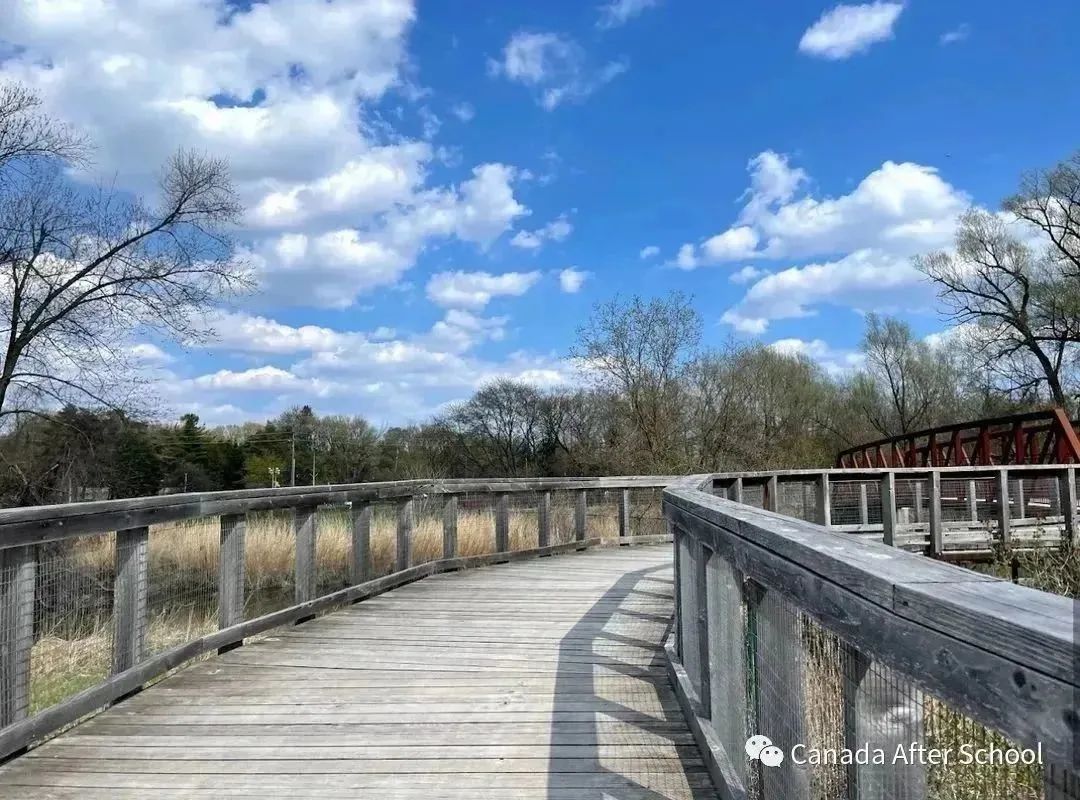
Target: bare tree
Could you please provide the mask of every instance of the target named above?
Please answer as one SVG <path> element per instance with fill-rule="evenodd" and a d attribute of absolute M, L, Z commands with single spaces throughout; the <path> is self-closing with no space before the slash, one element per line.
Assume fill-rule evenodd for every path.
<path fill-rule="evenodd" d="M 682 379 L 695 358 L 701 335 L 701 319 L 686 296 L 676 292 L 647 302 L 637 296 L 626 302 L 617 297 L 596 307 L 588 323 L 578 330 L 578 344 L 571 354 L 583 361 L 585 369 L 594 376 L 602 387 L 618 395 L 624 402 L 633 430 L 640 441 L 640 469 L 673 470 L 686 458 L 679 450 L 681 425 L 679 395 L 682 390 Z"/>
<path fill-rule="evenodd" d="M 1020 236 L 1024 229 L 1018 229 L 997 215 L 974 209 L 960 218 L 955 253 L 940 252 L 916 258 L 916 266 L 938 286 L 939 294 L 957 323 L 976 326 L 986 365 L 1001 371 L 1014 391 L 1032 393 L 1045 384 L 1054 403 L 1066 407 L 1070 405 L 1062 377 L 1071 355 L 1071 332 L 1075 327 L 1069 304 L 1061 301 L 1073 288 L 1065 282 L 1056 261 L 1039 256 Z"/>
<path fill-rule="evenodd" d="M 1062 273 L 1080 281 L 1080 150 L 1069 158 L 1049 169 L 1030 172 L 1022 178 L 1018 193 L 1004 202 L 1005 210 L 1028 222 L 1046 236 L 1048 247 L 1048 258 L 1059 263 Z"/>
<path fill-rule="evenodd" d="M 241 211 L 224 161 L 181 150 L 160 171 L 158 202 L 149 204 L 110 187 L 88 188 L 74 184 L 65 171 L 87 155 L 84 140 L 40 111 L 37 97 L 19 86 L 0 87 L 0 325 L 5 340 L 0 368 L 0 417 L 70 402 L 110 406 L 128 405 L 137 395 L 126 376 L 127 355 L 131 332 L 153 332 L 190 341 L 208 333 L 195 324 L 196 316 L 225 295 L 249 286 L 244 265 L 236 260 L 226 230 L 238 220 Z"/>

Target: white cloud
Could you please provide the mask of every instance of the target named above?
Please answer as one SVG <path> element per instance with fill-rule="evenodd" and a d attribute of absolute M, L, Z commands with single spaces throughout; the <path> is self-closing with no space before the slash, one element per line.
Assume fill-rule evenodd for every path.
<path fill-rule="evenodd" d="M 905 6 L 900 2 L 873 2 L 859 5 L 839 5 L 823 14 L 804 34 L 799 44 L 799 49 L 802 53 L 831 60 L 841 60 L 866 51 L 874 44 L 893 38 L 893 28 Z"/>
<path fill-rule="evenodd" d="M 838 260 L 793 267 L 766 276 L 757 281 L 734 307 L 724 313 L 722 320 L 745 334 L 762 334 L 773 320 L 809 317 L 816 314 L 816 306 L 824 303 L 841 305 L 851 308 L 894 306 L 899 299 L 908 299 L 912 305 L 928 303 L 933 292 L 908 258 L 868 249 L 854 252 Z"/>
<path fill-rule="evenodd" d="M 757 231 L 749 226 L 737 226 L 707 239 L 702 246 L 703 252 L 707 259 L 713 262 L 731 261 L 754 256 L 761 238 Z"/>
<path fill-rule="evenodd" d="M 970 37 L 971 29 L 969 23 L 962 23 L 956 28 L 942 34 L 939 40 L 940 44 L 944 46 L 962 42 L 966 40 Z"/>
<path fill-rule="evenodd" d="M 562 242 L 573 232 L 573 226 L 564 215 L 557 218 L 546 225 L 533 231 L 520 231 L 509 241 L 513 246 L 524 249 L 539 249 L 545 241 Z"/>
<path fill-rule="evenodd" d="M 137 343 L 129 348 L 129 351 L 134 360 L 144 365 L 157 365 L 166 364 L 176 361 L 174 357 L 157 346 L 151 343 Z"/>
<path fill-rule="evenodd" d="M 458 271 L 438 273 L 429 280 L 426 289 L 428 298 L 440 306 L 455 308 L 483 308 L 496 296 L 521 296 L 536 284 L 542 275 L 537 271 L 524 273 L 512 272 L 496 275 L 485 272 L 468 272 Z"/>
<path fill-rule="evenodd" d="M 695 252 L 695 246 L 691 244 L 683 244 L 680 248 L 672 265 L 685 270 L 692 270 L 697 268 L 701 263 Z"/>
<path fill-rule="evenodd" d="M 767 271 L 748 265 L 733 273 L 729 276 L 729 280 L 733 283 L 740 284 L 744 284 L 749 283 L 765 275 L 769 274 Z"/>
<path fill-rule="evenodd" d="M 640 259 L 645 260 L 653 258 L 660 254 L 660 248 L 652 244 L 641 249 L 639 255 Z"/>
<path fill-rule="evenodd" d="M 659 4 L 659 0 L 612 0 L 599 8 L 600 16 L 596 25 L 603 30 L 620 26 L 649 9 Z"/>
<path fill-rule="evenodd" d="M 324 397 L 334 391 L 334 385 L 317 379 L 303 379 L 286 370 L 271 366 L 263 366 L 242 371 L 222 370 L 194 378 L 192 384 L 199 389 L 207 389 L 249 392 L 305 391 L 317 396 Z"/>
<path fill-rule="evenodd" d="M 451 113 L 462 122 L 468 122 L 475 118 L 475 107 L 471 104 L 467 102 L 462 102 L 454 105 L 451 109 Z"/>
<path fill-rule="evenodd" d="M 513 35 L 505 47 L 500 60 L 491 59 L 488 63 L 489 75 L 503 77 L 531 88 L 536 92 L 538 104 L 550 111 L 567 102 L 580 102 L 627 70 L 626 62 L 612 61 L 599 68 L 590 65 L 583 48 L 572 39 L 563 35 L 547 32 L 518 32 Z"/>
<path fill-rule="evenodd" d="M 572 268 L 568 268 L 560 271 L 559 276 L 560 288 L 565 293 L 574 294 L 579 292 L 590 273 Z"/>
<path fill-rule="evenodd" d="M 822 339 L 804 340 L 797 338 L 784 338 L 771 343 L 769 347 L 777 352 L 790 356 L 804 356 L 817 362 L 829 375 L 838 376 L 847 374 L 860 367 L 865 359 L 862 353 L 855 351 L 834 349 Z"/>

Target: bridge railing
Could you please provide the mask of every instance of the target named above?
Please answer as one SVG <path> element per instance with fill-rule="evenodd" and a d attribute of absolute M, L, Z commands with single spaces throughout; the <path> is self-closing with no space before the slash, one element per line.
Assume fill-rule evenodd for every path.
<path fill-rule="evenodd" d="M 0 760 L 133 692 L 195 657 L 232 648 L 276 626 L 301 622 L 325 611 L 437 573 L 517 559 L 578 550 L 604 542 L 625 544 L 666 539 L 659 492 L 673 479 L 661 476 L 589 479 L 413 481 L 190 494 L 0 510 Z"/>
<path fill-rule="evenodd" d="M 1080 796 L 1080 679 L 1076 605 L 1073 601 L 760 507 L 797 508 L 820 523 L 832 520 L 836 471 L 811 473 L 748 473 L 698 478 L 674 484 L 664 492 L 664 514 L 674 533 L 676 561 L 676 621 L 667 654 L 677 693 L 722 797 L 759 800 L 937 798 L 1074 798 Z M 864 477 L 882 488 L 887 508 L 893 485 L 925 476 L 898 470 Z M 784 758 L 749 759 L 747 741 L 756 736 L 768 737 Z M 955 475 L 966 485 L 968 473 L 937 470 L 925 478 L 936 488 Z M 1073 475 L 1059 470 L 1048 473 L 1068 483 Z M 856 491 L 856 505 L 869 503 Z"/>

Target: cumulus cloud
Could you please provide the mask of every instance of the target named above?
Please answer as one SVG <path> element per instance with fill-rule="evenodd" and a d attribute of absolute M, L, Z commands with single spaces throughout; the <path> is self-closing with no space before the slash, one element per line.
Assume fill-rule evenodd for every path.
<path fill-rule="evenodd" d="M 729 276 L 729 280 L 733 283 L 738 284 L 744 284 L 749 283 L 769 273 L 765 270 L 760 269 L 756 267 L 748 265 L 733 273 Z"/>
<path fill-rule="evenodd" d="M 589 276 L 588 272 L 579 270 L 572 268 L 568 268 L 559 272 L 559 279 L 561 291 L 565 293 L 573 294 L 578 293 Z"/>
<path fill-rule="evenodd" d="M 488 60 L 488 72 L 494 77 L 500 76 L 533 89 L 540 105 L 550 111 L 567 102 L 580 102 L 627 70 L 626 62 L 612 61 L 599 67 L 591 65 L 583 48 L 574 40 L 564 35 L 548 32 L 518 32 L 513 35 L 504 48 L 501 58 Z"/>
<path fill-rule="evenodd" d="M 660 248 L 652 244 L 641 249 L 639 253 L 640 259 L 645 260 L 653 258 L 660 254 Z"/>
<path fill-rule="evenodd" d="M 458 271 L 437 273 L 429 281 L 426 288 L 428 298 L 442 307 L 483 309 L 495 296 L 520 296 L 524 294 L 537 283 L 541 276 L 540 272 L 512 272 L 496 275 L 485 272 L 471 272 Z"/>
<path fill-rule="evenodd" d="M 600 13 L 597 26 L 602 29 L 608 29 L 621 26 L 651 8 L 659 4 L 659 0 L 612 0 L 599 8 Z"/>
<path fill-rule="evenodd" d="M 829 375 L 838 376 L 850 373 L 862 366 L 865 360 L 864 354 L 856 351 L 835 349 L 822 339 L 805 340 L 798 338 L 784 338 L 771 343 L 769 347 L 777 352 L 791 356 L 802 356 L 817 362 Z"/>
<path fill-rule="evenodd" d="M 799 51 L 805 54 L 830 60 L 841 60 L 867 51 L 875 44 L 893 38 L 893 29 L 905 5 L 900 2 L 873 2 L 859 5 L 839 5 L 823 14 L 803 35 L 799 44 Z"/>
<path fill-rule="evenodd" d="M 573 227 L 566 217 L 562 215 L 541 228 L 531 231 L 520 230 L 510 241 L 513 246 L 524 249 L 540 249 L 546 241 L 558 242 L 565 241 L 573 231 Z"/>

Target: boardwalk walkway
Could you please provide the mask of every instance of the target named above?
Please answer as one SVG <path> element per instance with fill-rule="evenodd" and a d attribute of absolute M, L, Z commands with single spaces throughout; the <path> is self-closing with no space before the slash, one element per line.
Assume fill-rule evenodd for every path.
<path fill-rule="evenodd" d="M 223 797 L 466 800 L 660 800 L 716 797 L 666 678 L 661 647 L 672 612 L 671 545 L 592 551 L 433 577 L 266 638 L 191 667 L 0 768 L 0 798 L 158 799 Z"/>

